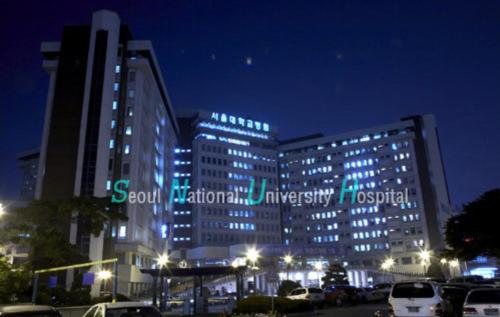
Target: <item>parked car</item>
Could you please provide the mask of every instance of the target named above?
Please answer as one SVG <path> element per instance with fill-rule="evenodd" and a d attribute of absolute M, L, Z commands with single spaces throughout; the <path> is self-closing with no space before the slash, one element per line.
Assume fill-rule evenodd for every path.
<path fill-rule="evenodd" d="M 479 288 L 480 289 L 474 289 L 469 292 L 465 301 L 463 309 L 463 313 L 464 317 L 467 316 L 483 317 L 498 316 L 500 315 L 500 289 L 488 288 L 483 289 Z"/>
<path fill-rule="evenodd" d="M 443 316 L 446 312 L 450 311 L 449 304 L 441 296 L 441 288 L 437 283 L 425 281 L 410 281 L 406 282 L 400 282 L 393 285 L 389 298 L 389 315 L 394 317 L 405 316 L 409 317 L 418 316 L 418 317 Z"/>
<path fill-rule="evenodd" d="M 294 300 L 308 300 L 313 303 L 323 304 L 321 303 L 323 303 L 325 299 L 325 295 L 322 289 L 318 288 L 299 288 L 292 290 L 287 297 L 288 298 Z"/>
<path fill-rule="evenodd" d="M 325 301 L 328 305 L 332 305 L 341 306 L 345 304 L 356 304 L 360 300 L 360 296 L 358 291 L 355 287 L 347 285 L 333 285 L 325 288 Z"/>
<path fill-rule="evenodd" d="M 83 317 L 163 317 L 159 311 L 155 306 L 147 304 L 140 302 L 118 302 L 116 303 L 100 303 L 93 306 L 87 310 Z"/>
<path fill-rule="evenodd" d="M 389 295 L 391 291 L 392 285 L 391 283 L 382 283 L 374 285 L 373 290 L 372 292 L 374 297 L 382 297 L 382 299 L 388 299 Z"/>
<path fill-rule="evenodd" d="M 473 283 L 477 284 L 483 282 L 484 280 L 485 279 L 481 276 L 477 275 L 471 275 L 467 276 L 461 276 L 452 278 L 448 280 L 448 283 Z"/>
<path fill-rule="evenodd" d="M 365 295 L 364 295 L 367 302 L 379 302 L 384 300 L 388 298 L 388 293 L 384 290 L 376 290 L 372 288 L 364 288 L 365 292 Z M 390 293 L 390 289 L 389 287 L 389 291 Z"/>
<path fill-rule="evenodd" d="M 41 305 L 35 305 L 27 304 L 25 305 L 14 305 L 0 306 L 0 316 L 5 317 L 17 317 L 21 316 L 26 317 L 61 317 L 61 315 L 54 307 Z"/>

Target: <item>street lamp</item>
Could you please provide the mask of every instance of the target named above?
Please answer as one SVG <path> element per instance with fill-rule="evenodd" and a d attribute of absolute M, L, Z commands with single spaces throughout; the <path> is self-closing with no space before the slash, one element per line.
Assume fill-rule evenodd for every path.
<path fill-rule="evenodd" d="M 231 266 L 236 269 L 237 267 L 238 269 L 239 265 L 237 259 L 236 259 L 231 262 Z"/>
<path fill-rule="evenodd" d="M 317 272 L 319 288 L 321 288 L 321 272 L 323 269 L 323 265 L 322 261 L 318 261 L 314 263 L 314 268 Z"/>
<path fill-rule="evenodd" d="M 252 264 L 253 278 L 253 289 L 255 295 L 256 293 L 256 268 L 257 270 L 256 264 L 260 256 L 260 254 L 258 250 L 254 247 L 247 249 L 245 256 L 247 260 L 248 261 Z"/>
<path fill-rule="evenodd" d="M 427 250 L 424 249 L 419 252 L 419 257 L 421 261 L 421 264 L 423 267 L 424 276 L 426 273 L 426 266 L 429 261 L 430 261 L 431 255 L 431 251 Z"/>
<path fill-rule="evenodd" d="M 2 204 L 0 202 L 0 218 L 2 218 L 6 213 L 4 208 Z"/>
<path fill-rule="evenodd" d="M 395 264 L 395 263 L 394 259 L 390 258 L 388 258 L 381 264 L 381 268 L 386 271 L 390 271 L 391 269 Z"/>
<path fill-rule="evenodd" d="M 163 268 L 167 266 L 169 261 L 169 257 L 168 254 L 164 253 L 157 258 L 157 263 L 159 267 L 160 285 L 160 303 L 159 307 L 160 311 L 164 311 L 164 285 Z"/>
<path fill-rule="evenodd" d="M 108 270 L 102 270 L 98 272 L 97 273 L 97 279 L 102 281 L 102 288 L 104 291 L 108 291 L 108 287 L 107 283 L 112 277 L 112 272 Z"/>
<path fill-rule="evenodd" d="M 107 270 L 102 270 L 97 273 L 97 278 L 100 280 L 107 280 L 111 279 L 112 275 L 111 271 Z"/>
<path fill-rule="evenodd" d="M 293 261 L 293 257 L 290 255 L 288 254 L 283 257 L 285 258 L 283 258 L 286 265 L 286 275 L 288 281 L 289 279 L 289 273 L 291 265 Z"/>
<path fill-rule="evenodd" d="M 448 262 L 446 258 L 442 258 L 440 261 L 441 264 L 444 265 L 448 263 Z"/>
<path fill-rule="evenodd" d="M 395 264 L 395 262 L 393 258 L 388 258 L 384 260 L 381 265 L 381 269 L 384 271 L 390 272 L 392 268 Z M 391 281 L 393 277 L 391 274 Z"/>
<path fill-rule="evenodd" d="M 459 261 L 456 259 L 452 260 L 449 262 L 450 267 L 455 268 L 459 266 Z"/>

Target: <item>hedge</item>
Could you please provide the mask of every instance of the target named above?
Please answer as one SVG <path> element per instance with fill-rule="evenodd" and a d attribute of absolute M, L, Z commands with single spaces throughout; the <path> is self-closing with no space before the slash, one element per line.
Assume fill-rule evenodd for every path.
<path fill-rule="evenodd" d="M 268 296 L 251 296 L 237 302 L 235 313 L 241 314 L 260 313 L 267 313 L 271 311 L 272 305 L 272 298 Z M 280 313 L 291 313 L 309 311 L 313 309 L 312 305 L 309 301 L 305 300 L 292 300 L 287 298 L 279 297 L 274 297 L 274 309 Z"/>

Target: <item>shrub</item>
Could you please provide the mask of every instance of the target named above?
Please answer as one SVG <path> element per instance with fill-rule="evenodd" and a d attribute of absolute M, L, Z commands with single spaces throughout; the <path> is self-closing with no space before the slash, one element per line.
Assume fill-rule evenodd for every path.
<path fill-rule="evenodd" d="M 235 312 L 240 314 L 261 313 L 266 313 L 271 311 L 272 305 L 272 298 L 268 296 L 251 296 L 247 298 L 239 301 L 236 307 Z M 312 310 L 312 306 L 310 302 L 305 300 L 292 300 L 287 298 L 279 297 L 274 297 L 274 304 L 275 310 L 281 313 L 289 313 L 302 312 Z"/>
<path fill-rule="evenodd" d="M 285 297 L 293 290 L 301 287 L 300 283 L 298 283 L 294 281 L 289 280 L 285 280 L 281 282 L 281 283 L 278 290 L 278 296 Z"/>

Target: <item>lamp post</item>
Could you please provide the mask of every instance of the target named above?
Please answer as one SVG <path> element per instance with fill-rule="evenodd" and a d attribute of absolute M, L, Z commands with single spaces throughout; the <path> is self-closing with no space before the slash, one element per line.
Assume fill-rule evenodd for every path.
<path fill-rule="evenodd" d="M 314 268 L 317 272 L 318 282 L 318 287 L 321 288 L 321 273 L 323 269 L 323 265 L 322 261 L 318 261 L 314 263 Z"/>
<path fill-rule="evenodd" d="M 160 311 L 164 311 L 164 285 L 163 268 L 167 266 L 169 261 L 169 259 L 168 254 L 164 253 L 157 258 L 157 263 L 159 266 L 160 286 L 160 294 L 159 301 L 160 299 L 159 307 Z"/>
<path fill-rule="evenodd" d="M 455 272 L 456 268 L 460 267 L 459 266 L 459 262 L 458 259 L 456 259 L 449 261 L 450 273 L 453 276 L 451 277 L 455 276 Z"/>
<path fill-rule="evenodd" d="M 421 261 L 421 265 L 423 266 L 423 271 L 424 277 L 426 274 L 426 266 L 429 261 L 430 261 L 431 255 L 431 251 L 427 250 L 424 249 L 419 252 L 419 257 Z"/>
<path fill-rule="evenodd" d="M 288 281 L 289 279 L 289 273 L 291 265 L 293 261 L 293 257 L 289 254 L 284 256 L 284 261 L 286 265 L 286 277 Z"/>
<path fill-rule="evenodd" d="M 395 262 L 393 258 L 388 258 L 384 260 L 384 261 L 381 265 L 381 269 L 389 274 L 392 268 L 395 264 Z M 391 275 L 391 280 L 393 279 L 393 275 Z"/>
<path fill-rule="evenodd" d="M 101 288 L 105 291 L 107 291 L 107 282 L 111 279 L 113 275 L 112 275 L 111 271 L 107 270 L 102 270 L 97 273 L 97 279 L 102 281 L 103 283 L 103 287 Z"/>
<path fill-rule="evenodd" d="M 256 272 L 257 268 L 256 265 L 260 255 L 259 251 L 254 248 L 256 247 L 252 247 L 252 248 L 247 249 L 245 256 L 247 260 L 248 261 L 252 264 L 253 278 L 253 289 L 255 295 L 256 293 Z"/>

